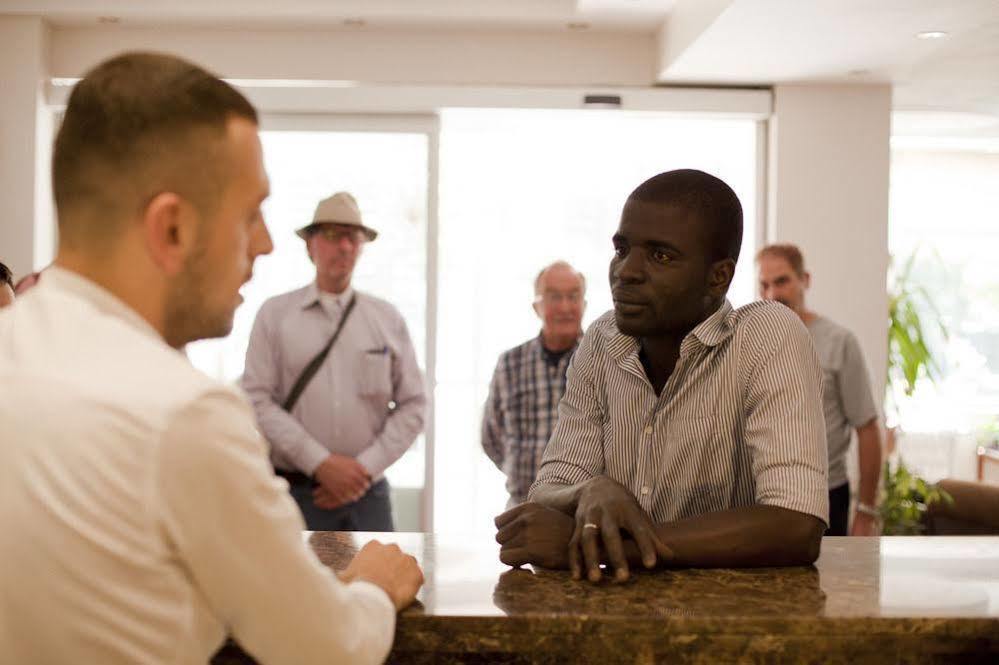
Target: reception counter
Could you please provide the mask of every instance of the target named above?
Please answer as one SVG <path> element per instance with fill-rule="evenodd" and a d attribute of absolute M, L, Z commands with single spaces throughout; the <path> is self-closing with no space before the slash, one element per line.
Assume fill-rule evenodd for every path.
<path fill-rule="evenodd" d="M 498 546 L 488 538 L 403 533 L 395 534 L 313 532 L 304 536 L 323 562 L 335 569 L 343 568 L 361 545 L 372 537 L 397 543 L 420 560 L 427 579 L 417 604 L 400 613 L 391 663 L 729 663 L 999 663 L 999 537 L 825 538 L 815 567 L 758 569 L 674 570 L 635 573 L 628 582 L 592 584 L 572 581 L 567 572 L 508 568 L 498 561 Z M 212 661 L 218 665 L 253 662 L 230 644 Z"/>

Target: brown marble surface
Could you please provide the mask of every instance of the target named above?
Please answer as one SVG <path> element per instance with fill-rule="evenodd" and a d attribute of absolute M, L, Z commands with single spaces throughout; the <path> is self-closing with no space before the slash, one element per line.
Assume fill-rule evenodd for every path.
<path fill-rule="evenodd" d="M 391 662 L 670 662 L 693 663 L 743 662 L 860 663 L 999 663 L 999 537 L 877 538 L 825 538 L 815 567 L 729 570 L 690 569 L 637 572 L 627 583 L 575 583 L 565 571 L 511 570 L 498 561 L 498 545 L 487 538 L 402 533 L 390 534 L 314 532 L 304 536 L 325 564 L 341 569 L 362 544 L 372 538 L 394 542 L 419 559 L 427 579 L 417 603 L 400 614 Z M 220 655 L 216 662 L 230 662 L 231 653 Z"/>

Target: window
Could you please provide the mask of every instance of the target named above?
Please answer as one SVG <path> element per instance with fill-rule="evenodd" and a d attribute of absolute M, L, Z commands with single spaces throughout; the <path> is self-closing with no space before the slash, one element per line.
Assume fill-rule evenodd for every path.
<path fill-rule="evenodd" d="M 306 285 L 316 277 L 303 242 L 293 231 L 310 222 L 317 202 L 337 191 L 350 191 L 357 200 L 366 224 L 380 232 L 376 241 L 365 246 L 354 275 L 353 286 L 394 303 L 406 320 L 421 367 L 425 367 L 427 343 L 426 326 L 429 132 L 426 121 L 377 123 L 328 118 L 316 120 L 270 119 L 261 134 L 266 168 L 270 178 L 271 194 L 264 206 L 264 215 L 274 243 L 274 252 L 257 260 L 252 281 L 243 289 L 245 303 L 237 312 L 232 333 L 224 339 L 200 341 L 187 346 L 193 364 L 224 381 L 237 381 L 242 373 L 247 343 L 255 315 L 265 299 Z M 410 450 L 386 472 L 395 488 L 423 488 L 425 442 L 421 436 Z"/>
<path fill-rule="evenodd" d="M 999 157 L 997 151 L 953 150 L 930 147 L 914 139 L 893 141 L 891 173 L 889 246 L 896 268 L 916 252 L 911 281 L 923 287 L 937 309 L 921 308 L 921 315 L 943 374 L 937 386 L 921 379 L 912 398 L 901 400 L 899 419 L 905 430 L 920 432 L 970 432 L 999 416 L 999 290 L 999 267 L 994 254 L 999 242 Z M 936 321 L 942 322 L 948 333 L 947 339 L 942 336 Z"/>
<path fill-rule="evenodd" d="M 756 245 L 757 124 L 750 120 L 709 120 L 673 115 L 616 111 L 454 110 L 442 114 L 439 252 L 439 347 L 437 366 L 435 465 L 435 529 L 439 531 L 492 532 L 492 518 L 503 510 L 507 498 L 501 474 L 481 451 L 479 427 L 489 382 L 499 353 L 538 334 L 539 322 L 531 307 L 534 280 L 541 267 L 560 258 L 570 262 L 586 276 L 588 287 L 584 327 L 611 307 L 607 271 L 612 252 L 611 237 L 617 225 L 624 200 L 634 187 L 658 172 L 679 168 L 699 168 L 721 177 L 733 187 L 744 205 L 745 227 L 742 256 L 730 296 L 736 306 L 754 299 L 753 253 Z"/>
<path fill-rule="evenodd" d="M 355 194 L 367 223 L 381 232 L 377 241 L 367 246 L 354 275 L 354 286 L 385 298 L 402 310 L 423 367 L 437 382 L 433 388 L 434 429 L 386 473 L 395 488 L 418 490 L 432 477 L 433 529 L 445 533 L 492 532 L 492 518 L 505 508 L 504 479 L 481 450 L 479 428 L 488 386 L 499 353 L 537 334 L 540 326 L 532 308 L 534 277 L 543 266 L 557 259 L 568 260 L 586 275 L 588 286 L 585 326 L 612 306 L 606 279 L 612 238 L 626 194 L 648 177 L 674 168 L 699 168 L 719 176 L 731 185 L 744 204 L 745 224 L 742 256 L 729 297 L 737 307 L 754 299 L 753 255 L 757 236 L 757 123 L 748 119 L 706 119 L 675 114 L 589 111 L 463 110 L 442 111 L 439 151 L 435 119 L 314 116 L 268 119 L 261 134 L 272 193 L 263 210 L 276 247 L 271 255 L 259 259 L 230 337 L 191 344 L 187 352 L 198 367 L 226 381 L 240 377 L 248 336 L 257 310 L 266 298 L 307 284 L 315 274 L 295 229 L 309 222 L 317 201 L 341 189 Z M 415 491 L 395 508 L 412 516 L 404 525 L 428 524 Z M 425 467 L 428 447 L 433 451 L 433 467 Z M 434 192 L 440 203 L 435 217 Z"/>

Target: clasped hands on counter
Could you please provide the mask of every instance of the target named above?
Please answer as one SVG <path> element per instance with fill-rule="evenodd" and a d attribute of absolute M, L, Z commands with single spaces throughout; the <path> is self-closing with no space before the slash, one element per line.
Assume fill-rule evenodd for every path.
<path fill-rule="evenodd" d="M 581 579 L 584 573 L 591 582 L 601 580 L 600 562 L 605 561 L 613 567 L 616 581 L 625 581 L 629 575 L 629 559 L 651 569 L 659 560 L 666 562 L 673 558 L 673 553 L 656 532 L 654 524 L 629 491 L 617 482 L 605 476 L 598 476 L 579 488 L 577 505 L 573 515 L 535 502 L 521 504 L 498 516 L 495 521 L 498 531 L 496 539 L 501 545 L 500 559 L 503 563 L 516 567 L 526 564 L 534 564 L 547 568 L 570 569 L 574 579 Z"/>
<path fill-rule="evenodd" d="M 570 569 L 573 578 L 599 582 L 603 575 L 601 563 L 607 563 L 616 581 L 628 580 L 631 566 L 656 567 L 742 567 L 810 565 L 818 558 L 820 543 L 826 524 L 811 515 L 771 505 L 752 505 L 704 514 L 663 524 L 656 524 L 627 488 L 607 476 L 597 476 L 575 485 L 547 485 L 536 488 L 532 501 L 514 507 L 495 518 L 501 562 L 514 567 L 531 564 L 554 569 Z"/>

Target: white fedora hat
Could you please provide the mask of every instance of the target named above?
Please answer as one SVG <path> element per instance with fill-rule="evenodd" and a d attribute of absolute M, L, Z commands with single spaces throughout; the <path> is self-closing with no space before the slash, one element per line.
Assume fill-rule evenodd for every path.
<path fill-rule="evenodd" d="M 358 227 L 365 235 L 368 241 L 374 241 L 379 233 L 363 224 L 359 208 L 353 196 L 346 192 L 338 192 L 320 201 L 317 206 L 312 220 L 309 224 L 297 230 L 296 234 L 303 239 L 307 239 L 316 226 L 324 224 L 338 224 Z"/>

